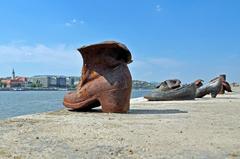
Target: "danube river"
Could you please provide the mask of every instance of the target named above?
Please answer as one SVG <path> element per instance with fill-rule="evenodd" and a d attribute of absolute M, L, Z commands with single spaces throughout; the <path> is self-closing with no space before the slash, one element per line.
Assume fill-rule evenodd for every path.
<path fill-rule="evenodd" d="M 63 99 L 64 95 L 67 92 L 63 91 L 0 91 L 0 119 L 2 119 L 16 116 L 30 114 L 44 112 L 50 111 L 54 111 L 60 109 L 64 107 L 62 104 Z M 144 95 L 149 92 L 151 91 L 149 90 L 133 90 L 132 93 L 132 98 L 135 98 L 140 97 Z"/>

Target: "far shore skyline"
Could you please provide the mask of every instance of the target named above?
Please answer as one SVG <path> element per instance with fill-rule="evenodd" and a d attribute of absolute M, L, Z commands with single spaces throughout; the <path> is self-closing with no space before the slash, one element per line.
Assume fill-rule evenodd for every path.
<path fill-rule="evenodd" d="M 28 75 L 24 75 L 20 73 L 19 75 L 17 74 L 16 73 L 16 77 L 28 77 L 26 78 L 37 76 L 56 76 L 71 77 L 81 77 L 81 73 L 80 75 L 72 75 L 56 74 L 37 74 L 29 76 Z M 155 83 L 163 82 L 164 80 L 160 81 L 158 81 L 150 80 L 150 81 L 142 79 L 134 79 L 133 77 L 133 80 L 137 80 L 144 81 L 148 82 Z M 7 76 L 0 76 L 0 78 L 11 78 L 12 76 L 12 74 L 11 74 Z M 239 83 L 240 83 L 240 81 L 233 81 L 227 80 L 231 83 L 236 83 L 234 82 Z M 207 82 L 209 81 L 202 79 L 206 82 Z M 181 81 L 184 83 L 186 83 L 186 81 Z M 170 78 L 172 79 L 176 79 L 177 78 Z M 194 81 L 190 81 L 188 82 L 192 82 Z M 219 75 L 214 76 L 216 77 Z M 211 78 L 212 79 L 215 77 Z M 13 70 L 15 70 L 14 68 Z M 169 77 L 168 80 L 169 79 L 170 79 Z M 166 80 L 167 80 L 166 78 L 165 81 Z M 227 77 L 228 79 L 228 76 Z"/>

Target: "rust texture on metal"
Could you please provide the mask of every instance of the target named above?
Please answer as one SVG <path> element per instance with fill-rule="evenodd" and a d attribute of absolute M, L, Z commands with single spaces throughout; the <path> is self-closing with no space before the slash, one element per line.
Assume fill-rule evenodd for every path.
<path fill-rule="evenodd" d="M 128 112 L 130 105 L 130 98 L 132 86 L 132 78 L 129 70 L 127 64 L 132 63 L 132 57 L 130 52 L 126 46 L 118 42 L 112 41 L 107 41 L 101 43 L 85 46 L 78 49 L 82 56 L 83 60 L 82 74 L 81 79 L 75 92 L 71 92 L 65 95 L 63 104 L 67 107 L 74 110 L 89 110 L 93 108 L 102 105 L 102 112 L 124 113 Z"/>

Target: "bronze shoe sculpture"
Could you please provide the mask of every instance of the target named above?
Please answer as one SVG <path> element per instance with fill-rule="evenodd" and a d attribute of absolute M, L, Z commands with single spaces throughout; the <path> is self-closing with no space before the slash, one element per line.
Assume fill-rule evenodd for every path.
<path fill-rule="evenodd" d="M 208 94 L 212 94 L 211 95 L 212 98 L 216 98 L 217 94 L 220 92 L 222 85 L 222 79 L 220 77 L 216 77 L 218 78 L 215 78 L 208 83 L 208 84 L 197 89 L 196 94 L 196 98 L 201 98 Z"/>
<path fill-rule="evenodd" d="M 221 91 L 225 92 L 223 91 L 232 92 L 231 86 L 230 85 L 226 80 L 226 76 L 220 75 L 220 76 L 215 78 L 210 81 L 212 81 L 217 80 L 215 79 L 220 78 L 222 82 L 222 86 Z M 223 93 L 222 93 L 220 94 L 225 94 Z"/>
<path fill-rule="evenodd" d="M 222 90 L 230 92 L 232 92 L 230 84 L 221 76 L 215 78 L 211 80 L 210 80 L 209 84 L 206 85 L 202 87 L 198 87 L 197 91 L 196 92 L 196 98 L 201 98 L 208 94 L 212 94 L 211 95 L 212 98 L 216 98 L 216 97 L 220 92 Z"/>
<path fill-rule="evenodd" d="M 126 46 L 118 42 L 112 41 L 107 41 L 100 43 L 82 47 L 77 50 L 81 53 L 83 60 L 82 75 L 80 81 L 75 92 L 71 92 L 65 95 L 63 104 L 67 107 L 76 110 L 88 110 L 101 105 L 103 112 L 120 113 L 124 113 L 128 112 L 130 105 L 130 100 L 132 85 L 132 78 L 129 70 L 127 64 L 131 63 L 132 61 L 131 53 Z"/>
<path fill-rule="evenodd" d="M 228 92 L 232 92 L 232 90 L 230 85 L 227 81 L 223 81 L 222 83 L 223 89 L 224 90 Z"/>
<path fill-rule="evenodd" d="M 198 88 L 204 85 L 203 84 L 204 81 L 200 79 L 199 79 L 194 82 L 196 86 L 196 88 Z"/>
<path fill-rule="evenodd" d="M 156 90 L 153 91 L 149 94 L 144 96 L 144 98 L 148 99 L 150 101 L 162 101 L 179 100 L 191 100 L 195 99 L 196 87 L 195 83 L 190 84 L 181 86 L 181 84 L 180 86 L 181 81 L 176 79 L 177 80 L 167 80 L 161 83 Z"/>
<path fill-rule="evenodd" d="M 181 83 L 182 82 L 178 79 L 168 79 L 170 80 L 166 80 L 162 82 L 157 86 L 155 87 L 163 91 L 174 89 L 180 87 Z"/>

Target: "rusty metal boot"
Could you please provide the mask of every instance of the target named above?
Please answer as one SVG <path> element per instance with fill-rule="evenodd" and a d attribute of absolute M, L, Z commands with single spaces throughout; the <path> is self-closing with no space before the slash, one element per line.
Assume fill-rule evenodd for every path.
<path fill-rule="evenodd" d="M 127 47 L 120 43 L 113 41 L 109 41 L 105 42 L 81 47 L 79 50 L 83 58 L 83 63 L 82 74 L 81 79 L 75 92 L 71 92 L 65 95 L 63 104 L 67 107 L 76 110 L 88 110 L 101 105 L 103 112 L 126 113 L 129 109 L 130 103 L 130 99 L 132 84 L 132 80 L 130 72 L 127 65 L 132 62 L 131 58 L 131 54 Z"/>

